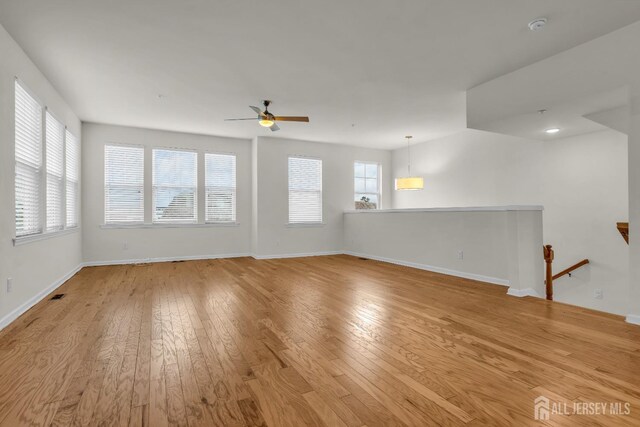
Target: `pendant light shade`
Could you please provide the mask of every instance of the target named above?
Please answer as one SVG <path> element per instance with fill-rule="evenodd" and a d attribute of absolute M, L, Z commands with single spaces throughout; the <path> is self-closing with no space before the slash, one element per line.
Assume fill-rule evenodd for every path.
<path fill-rule="evenodd" d="M 423 177 L 402 177 L 400 178 L 396 178 L 395 183 L 395 190 L 422 190 L 424 187 L 424 182 Z"/>
<path fill-rule="evenodd" d="M 408 175 L 405 177 L 400 177 L 395 179 L 395 190 L 422 190 L 424 187 L 424 181 L 423 177 L 417 176 L 411 176 L 410 165 L 410 141 L 413 136 L 406 136 L 407 142 L 408 164 Z"/>

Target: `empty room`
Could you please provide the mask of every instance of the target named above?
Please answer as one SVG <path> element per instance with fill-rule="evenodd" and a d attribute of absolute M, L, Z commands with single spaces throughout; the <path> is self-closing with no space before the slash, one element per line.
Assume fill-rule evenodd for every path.
<path fill-rule="evenodd" d="M 350 0 L 344 1 L 244 0 L 0 0 L 0 426 L 231 426 L 235 427 L 520 426 L 640 426 L 640 236 L 640 37 L 640 0 Z"/>

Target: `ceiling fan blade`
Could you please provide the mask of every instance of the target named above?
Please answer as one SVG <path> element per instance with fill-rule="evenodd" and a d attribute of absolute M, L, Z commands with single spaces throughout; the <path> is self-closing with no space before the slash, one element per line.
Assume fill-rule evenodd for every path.
<path fill-rule="evenodd" d="M 279 121 L 284 121 L 303 122 L 309 122 L 309 118 L 305 116 L 276 116 L 275 115 L 274 120 Z"/>
<path fill-rule="evenodd" d="M 258 120 L 258 118 L 256 117 L 252 118 L 238 118 L 224 119 L 224 121 L 236 121 L 253 120 Z"/>
<path fill-rule="evenodd" d="M 270 126 L 271 131 L 277 131 L 281 129 L 277 126 L 278 125 L 274 123 L 271 127 Z"/>
<path fill-rule="evenodd" d="M 260 116 L 264 116 L 263 112 L 260 109 L 260 108 L 253 106 L 248 106 L 253 110 Z"/>

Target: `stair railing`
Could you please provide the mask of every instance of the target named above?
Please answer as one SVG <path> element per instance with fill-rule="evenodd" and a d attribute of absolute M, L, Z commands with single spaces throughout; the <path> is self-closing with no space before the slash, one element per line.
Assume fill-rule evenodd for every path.
<path fill-rule="evenodd" d="M 571 273 L 575 270 L 590 263 L 589 259 L 585 259 L 562 271 L 554 275 L 553 272 L 554 251 L 551 245 L 544 245 L 543 250 L 544 258 L 546 266 L 545 278 L 546 292 L 546 299 L 552 301 L 553 299 L 553 281 L 558 279 L 568 274 L 571 278 Z"/>

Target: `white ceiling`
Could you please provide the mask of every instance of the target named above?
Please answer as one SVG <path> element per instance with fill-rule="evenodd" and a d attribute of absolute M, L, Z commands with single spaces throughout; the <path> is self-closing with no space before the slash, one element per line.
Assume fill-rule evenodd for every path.
<path fill-rule="evenodd" d="M 603 120 L 596 120 L 604 112 L 613 110 L 623 114 L 624 108 L 619 107 L 628 104 L 629 95 L 627 88 L 621 87 L 616 89 L 599 92 L 587 96 L 549 103 L 538 103 L 548 110 L 542 114 L 535 108 L 522 112 L 514 109 L 513 113 L 489 122 L 485 122 L 479 125 L 473 122 L 468 125 L 473 128 L 501 134 L 510 135 L 532 140 L 552 140 L 605 130 L 610 126 L 609 122 L 619 120 L 617 115 L 611 118 L 607 117 Z M 546 134 L 545 129 L 558 128 L 560 132 L 553 134 Z M 482 110 L 486 110 L 492 108 L 488 102 L 483 105 Z M 474 114 L 471 112 L 469 117 L 473 118 Z"/>
<path fill-rule="evenodd" d="M 403 145 L 403 135 L 413 134 L 418 143 L 465 129 L 465 90 L 486 81 L 640 20 L 640 2 L 635 0 L 400 0 L 396 1 L 346 0 L 303 1 L 299 0 L 109 0 L 0 0 L 0 21 L 65 98 L 83 121 L 87 121 L 247 138 L 272 133 L 252 122 L 223 122 L 224 117 L 251 117 L 248 105 L 257 105 L 265 97 L 274 100 L 272 112 L 282 115 L 310 115 L 311 124 L 283 123 L 278 137 L 353 144 L 377 148 L 395 148 Z M 539 16 L 549 17 L 549 25 L 541 32 L 529 32 L 526 23 Z"/>
<path fill-rule="evenodd" d="M 552 140 L 610 128 L 623 132 L 627 131 L 629 115 L 640 99 L 640 54 L 637 47 L 640 36 L 640 21 L 586 43 L 472 88 L 467 93 L 467 123 L 470 128 L 512 135 L 529 139 Z M 547 135 L 543 130 L 556 127 L 562 130 L 554 135 Z M 543 115 L 537 112 L 542 109 L 547 110 Z"/>

